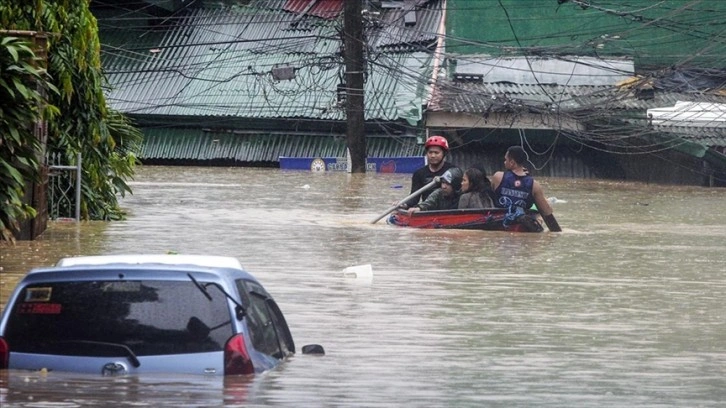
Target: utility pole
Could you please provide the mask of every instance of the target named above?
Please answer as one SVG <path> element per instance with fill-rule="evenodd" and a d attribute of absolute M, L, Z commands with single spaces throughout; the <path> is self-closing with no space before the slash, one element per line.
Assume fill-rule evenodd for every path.
<path fill-rule="evenodd" d="M 347 144 L 350 156 L 350 172 L 355 173 L 366 173 L 366 159 L 367 153 L 365 131 L 364 94 L 364 77 L 365 65 L 363 47 L 362 0 L 344 0 L 344 59 L 346 68 L 345 79 L 346 98 Z"/>

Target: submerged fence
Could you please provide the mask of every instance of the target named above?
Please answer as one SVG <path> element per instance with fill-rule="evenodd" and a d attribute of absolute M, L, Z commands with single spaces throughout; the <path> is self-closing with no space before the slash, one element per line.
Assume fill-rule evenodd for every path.
<path fill-rule="evenodd" d="M 77 154 L 76 165 L 63 165 L 63 156 L 59 153 L 53 153 L 48 156 L 48 206 L 49 218 L 53 220 L 71 218 L 80 221 L 81 185 L 81 178 L 82 158 L 80 153 Z"/>

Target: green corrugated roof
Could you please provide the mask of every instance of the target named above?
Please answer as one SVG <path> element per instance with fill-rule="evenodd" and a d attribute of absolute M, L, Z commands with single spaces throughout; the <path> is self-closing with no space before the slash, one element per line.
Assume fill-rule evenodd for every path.
<path fill-rule="evenodd" d="M 167 128 L 142 128 L 145 138 L 139 158 L 143 160 L 226 161 L 245 162 L 278 162 L 280 156 L 295 157 L 345 157 L 346 141 L 344 135 L 301 134 L 261 132 L 217 132 L 186 128 L 175 129 Z M 406 157 L 423 155 L 423 149 L 415 137 L 367 137 L 368 157 Z"/>
<path fill-rule="evenodd" d="M 344 77 L 344 62 L 341 54 L 340 21 L 319 19 L 315 25 L 309 24 L 299 27 L 295 24 L 296 15 L 279 10 L 269 10 L 247 7 L 223 9 L 191 9 L 173 20 L 176 24 L 149 31 L 131 31 L 117 26 L 103 29 L 115 21 L 110 17 L 103 18 L 109 23 L 100 24 L 101 32 L 103 66 L 112 88 L 107 93 L 107 100 L 112 108 L 131 115 L 267 118 L 303 118 L 341 121 L 345 119 L 344 105 L 338 102 L 338 86 Z M 410 125 L 417 125 L 422 116 L 421 108 L 428 93 L 427 81 L 431 71 L 431 52 L 385 52 L 371 50 L 366 81 L 366 119 L 380 121 L 406 120 Z M 281 67 L 291 67 L 295 72 L 292 80 L 274 80 L 272 70 Z"/>

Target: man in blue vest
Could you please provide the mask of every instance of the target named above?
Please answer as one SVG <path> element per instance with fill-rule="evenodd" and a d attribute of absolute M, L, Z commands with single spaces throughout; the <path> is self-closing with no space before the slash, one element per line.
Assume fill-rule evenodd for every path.
<path fill-rule="evenodd" d="M 553 232 L 561 232 L 561 228 L 554 217 L 552 208 L 546 198 L 542 187 L 527 171 L 523 165 L 529 160 L 527 154 L 521 146 L 511 146 L 507 151 L 504 157 L 505 172 L 499 171 L 492 176 L 491 182 L 497 198 L 495 205 L 502 208 L 507 208 L 512 212 L 518 212 L 523 214 L 535 204 L 549 230 Z"/>

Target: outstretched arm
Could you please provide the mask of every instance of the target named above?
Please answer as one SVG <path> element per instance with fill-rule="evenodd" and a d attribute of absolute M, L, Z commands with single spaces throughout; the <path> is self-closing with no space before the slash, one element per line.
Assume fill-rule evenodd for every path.
<path fill-rule="evenodd" d="M 424 180 L 420 177 L 418 173 L 414 173 L 412 177 L 411 190 L 411 194 L 412 194 L 422 188 L 426 184 Z M 420 196 L 416 196 L 408 200 L 402 207 L 406 209 L 415 206 L 420 200 Z"/>
<path fill-rule="evenodd" d="M 440 189 L 442 188 L 438 188 L 432 192 L 427 198 L 427 199 L 408 209 L 408 212 L 411 213 L 421 211 L 427 211 L 436 208 L 441 195 L 443 194 L 443 190 Z"/>
<path fill-rule="evenodd" d="M 542 217 L 549 230 L 553 232 L 562 232 L 561 228 L 558 223 L 553 214 L 553 211 L 551 206 L 545 197 L 543 189 L 539 183 L 536 180 L 533 185 L 533 197 L 538 210 Z"/>

